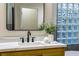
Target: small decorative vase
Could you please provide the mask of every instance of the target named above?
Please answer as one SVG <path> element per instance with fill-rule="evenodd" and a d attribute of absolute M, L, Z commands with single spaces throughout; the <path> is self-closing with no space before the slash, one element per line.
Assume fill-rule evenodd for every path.
<path fill-rule="evenodd" d="M 48 34 L 48 37 L 50 41 L 54 41 L 54 35 L 52 34 Z"/>

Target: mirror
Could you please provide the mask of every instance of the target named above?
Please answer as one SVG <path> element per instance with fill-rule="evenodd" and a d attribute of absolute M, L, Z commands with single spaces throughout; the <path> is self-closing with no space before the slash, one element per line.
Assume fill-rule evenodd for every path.
<path fill-rule="evenodd" d="M 40 25 L 44 23 L 44 4 L 42 3 L 8 3 L 7 5 L 6 3 L 6 7 L 7 11 L 6 9 L 7 14 L 6 12 L 7 16 L 7 19 L 6 26 L 8 30 L 39 30 L 40 26 Z"/>

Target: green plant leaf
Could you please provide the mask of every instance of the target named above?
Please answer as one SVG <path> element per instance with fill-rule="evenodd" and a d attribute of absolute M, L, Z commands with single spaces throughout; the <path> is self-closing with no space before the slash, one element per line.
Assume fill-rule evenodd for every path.
<path fill-rule="evenodd" d="M 40 25 L 40 30 L 44 30 L 48 33 L 51 34 L 55 32 L 56 30 L 56 26 L 53 24 L 44 24 Z"/>

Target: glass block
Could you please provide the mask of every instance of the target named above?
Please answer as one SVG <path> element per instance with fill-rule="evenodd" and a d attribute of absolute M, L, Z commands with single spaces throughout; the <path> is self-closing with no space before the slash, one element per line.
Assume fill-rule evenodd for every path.
<path fill-rule="evenodd" d="M 61 25 L 57 25 L 57 30 L 60 31 L 61 31 Z"/>
<path fill-rule="evenodd" d="M 71 14 L 73 13 L 73 9 L 69 9 L 68 7 L 68 12 L 67 10 L 68 14 L 72 15 Z"/>
<path fill-rule="evenodd" d="M 68 21 L 68 23 L 72 23 L 72 19 L 69 18 Z"/>
<path fill-rule="evenodd" d="M 72 44 L 76 44 L 77 43 L 77 39 L 72 39 Z"/>
<path fill-rule="evenodd" d="M 71 44 L 71 39 L 68 39 L 68 44 Z"/>
<path fill-rule="evenodd" d="M 78 19 L 76 17 L 74 20 L 75 25 L 76 24 L 78 23 Z"/>
<path fill-rule="evenodd" d="M 70 14 L 70 16 L 73 12 L 73 4 L 68 4 L 68 14 Z"/>
<path fill-rule="evenodd" d="M 66 13 L 67 15 L 67 9 L 62 9 L 62 13 Z"/>
<path fill-rule="evenodd" d="M 67 14 L 66 13 L 68 12 L 64 12 L 63 11 L 62 16 L 66 18 Z"/>
<path fill-rule="evenodd" d="M 67 16 L 68 14 L 67 18 L 68 16 L 68 20 L 70 17 L 72 19 L 73 14 L 68 12 Z"/>
<path fill-rule="evenodd" d="M 72 32 L 68 32 L 68 37 L 72 37 Z"/>
<path fill-rule="evenodd" d="M 73 9 L 73 4 L 71 3 L 69 3 L 68 6 L 69 9 Z"/>
<path fill-rule="evenodd" d="M 79 26 L 75 25 L 73 26 L 75 31 L 76 29 L 77 31 L 77 27 Z"/>
<path fill-rule="evenodd" d="M 63 31 L 66 31 L 66 25 L 62 25 L 62 27 Z"/>
<path fill-rule="evenodd" d="M 58 21 L 62 21 L 62 17 L 58 16 L 57 22 Z"/>
<path fill-rule="evenodd" d="M 67 9 L 67 3 L 63 3 L 62 6 L 63 9 Z"/>
<path fill-rule="evenodd" d="M 58 17 L 60 17 L 62 16 L 62 13 L 60 12 L 58 12 Z M 60 18 L 58 18 L 58 19 L 59 19 Z"/>
<path fill-rule="evenodd" d="M 79 36 L 77 35 L 78 33 L 77 32 L 73 32 L 74 37 L 75 37 Z"/>
<path fill-rule="evenodd" d="M 57 32 L 57 38 L 61 38 L 61 32 Z"/>
<path fill-rule="evenodd" d="M 74 16 L 77 16 L 78 12 L 78 7 L 79 9 L 78 4 L 74 4 Z"/>
<path fill-rule="evenodd" d="M 62 37 L 65 38 L 66 38 L 66 32 L 62 32 Z"/>
<path fill-rule="evenodd" d="M 68 30 L 72 30 L 72 25 L 68 25 Z"/>
<path fill-rule="evenodd" d="M 77 25 L 78 27 L 78 32 L 79 30 L 79 25 Z"/>
<path fill-rule="evenodd" d="M 77 16 L 78 14 L 78 10 L 74 10 L 73 16 Z"/>
<path fill-rule="evenodd" d="M 62 39 L 62 43 L 66 44 L 66 39 Z"/>
<path fill-rule="evenodd" d="M 61 25 L 62 21 L 57 21 L 57 25 Z"/>
<path fill-rule="evenodd" d="M 78 10 L 78 8 L 79 8 L 77 3 L 74 4 L 74 9 Z"/>
<path fill-rule="evenodd" d="M 61 9 L 61 3 L 58 3 L 58 9 Z"/>
<path fill-rule="evenodd" d="M 76 44 L 79 44 L 79 39 L 77 39 L 76 42 Z"/>
<path fill-rule="evenodd" d="M 61 9 L 58 9 L 57 13 L 58 11 L 58 13 L 62 12 L 62 8 L 59 8 Z"/>
<path fill-rule="evenodd" d="M 76 10 L 74 11 L 73 16 L 74 18 L 77 18 L 79 15 L 78 15 L 78 11 Z M 76 16 L 76 17 L 75 16 Z"/>
<path fill-rule="evenodd" d="M 79 43 L 79 39 L 77 39 L 79 35 L 79 30 L 78 32 L 79 28 L 79 22 L 78 24 L 79 20 L 79 5 L 78 7 L 79 4 L 75 3 L 77 4 L 71 3 L 66 4 L 68 3 L 66 3 L 62 3 L 64 4 L 61 4 L 57 7 L 59 8 L 58 11 L 58 19 L 60 20 L 57 21 L 59 25 L 60 23 L 62 25 L 60 30 L 59 28 L 58 30 L 59 32 L 59 30 L 62 31 L 61 36 L 60 34 L 61 38 L 62 39 L 60 39 L 62 43 L 67 43 L 65 37 L 66 39 L 66 31 L 67 33 L 66 27 L 66 23 L 68 26 L 68 37 L 67 41 L 68 39 L 68 44 L 76 44 L 76 41 L 78 45 Z M 68 19 L 68 23 L 65 22 L 67 22 L 67 21 Z M 59 18 L 60 17 L 62 18 Z M 68 18 L 67 19 L 67 17 L 68 17 Z M 73 30 L 73 31 L 72 32 L 72 30 Z M 58 33 L 58 35 L 59 35 L 59 34 Z M 73 38 L 73 39 L 72 40 L 72 38 Z"/>
<path fill-rule="evenodd" d="M 58 20 L 57 18 L 57 22 L 61 22 L 63 21 L 59 18 Z"/>
<path fill-rule="evenodd" d="M 62 19 L 62 23 L 66 24 L 66 18 L 64 19 Z"/>

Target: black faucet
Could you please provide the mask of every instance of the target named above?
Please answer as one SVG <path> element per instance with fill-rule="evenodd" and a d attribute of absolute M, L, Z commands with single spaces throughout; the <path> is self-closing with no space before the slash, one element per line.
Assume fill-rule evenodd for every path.
<path fill-rule="evenodd" d="M 31 33 L 28 29 L 27 36 L 27 41 L 28 43 L 31 35 Z"/>

